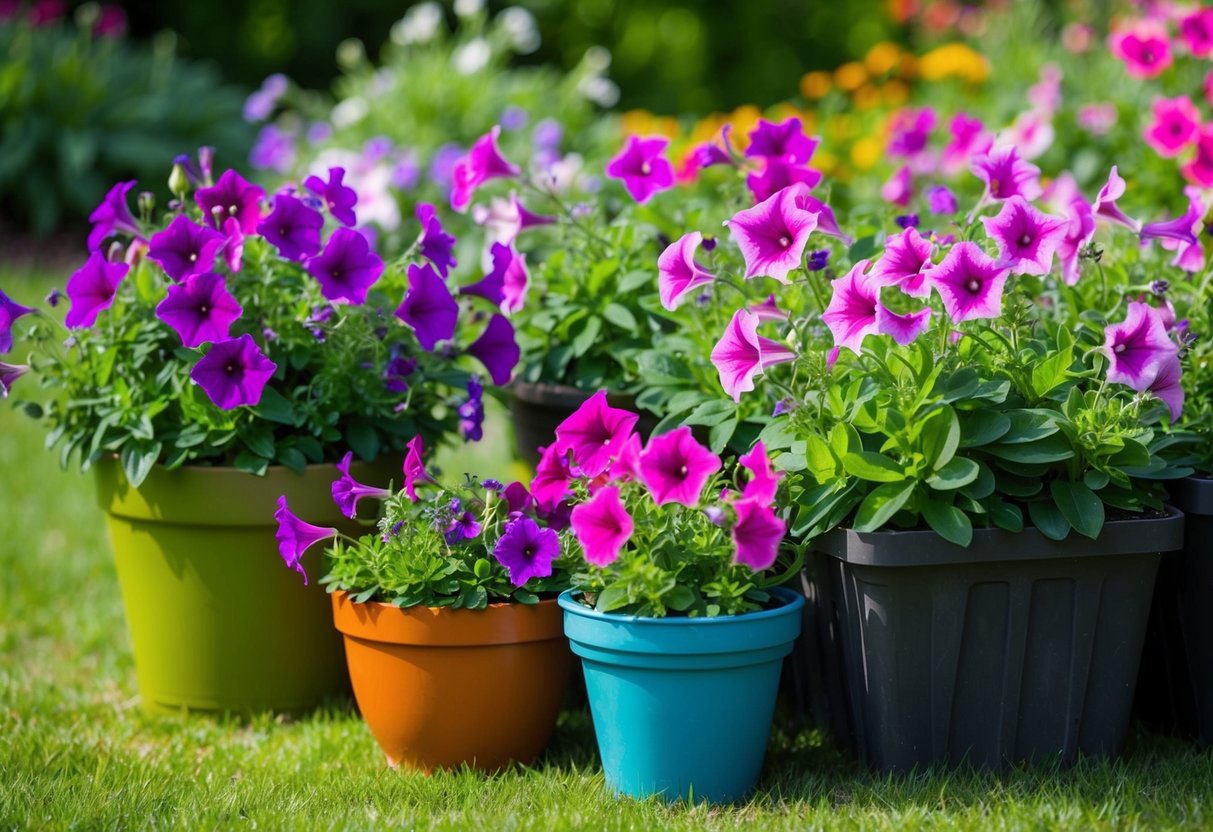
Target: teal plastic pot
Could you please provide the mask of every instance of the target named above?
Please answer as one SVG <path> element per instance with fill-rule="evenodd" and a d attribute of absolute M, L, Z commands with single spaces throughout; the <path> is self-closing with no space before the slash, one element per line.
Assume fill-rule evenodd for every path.
<path fill-rule="evenodd" d="M 804 599 L 792 591 L 780 588 L 772 590 L 780 606 L 759 612 L 713 618 L 650 618 L 597 612 L 580 604 L 569 590 L 558 597 L 572 651 L 582 659 L 588 697 L 607 784 L 612 790 L 637 799 L 658 795 L 666 799 L 726 803 L 744 798 L 758 782 L 769 736 L 782 664 L 800 631 Z"/>

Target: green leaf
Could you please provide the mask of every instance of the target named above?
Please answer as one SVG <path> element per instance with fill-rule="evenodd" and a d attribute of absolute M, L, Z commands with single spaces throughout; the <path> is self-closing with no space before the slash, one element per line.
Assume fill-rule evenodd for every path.
<path fill-rule="evenodd" d="M 835 425 L 831 430 L 829 436 L 829 445 L 835 457 L 840 459 L 848 452 L 859 452 L 863 450 L 862 444 L 858 432 L 848 423 L 842 422 Z"/>
<path fill-rule="evenodd" d="M 1010 428 L 1000 440 L 1003 444 L 1017 444 L 1034 442 L 1057 433 L 1059 429 L 1054 412 L 1044 410 L 1018 409 L 1007 412 L 1011 423 Z"/>
<path fill-rule="evenodd" d="M 275 389 L 267 386 L 263 390 L 260 402 L 254 409 L 255 413 L 268 421 L 291 425 L 296 424 L 296 415 L 293 405 Z"/>
<path fill-rule="evenodd" d="M 731 419 L 736 420 L 738 411 L 737 405 L 730 400 L 717 399 L 704 402 L 697 406 L 681 423 L 688 425 L 700 425 L 710 427 L 720 424 Z"/>
<path fill-rule="evenodd" d="M 360 458 L 369 461 L 377 458 L 381 447 L 381 441 L 378 433 L 372 425 L 365 421 L 355 420 L 350 423 L 345 432 L 345 439 L 350 449 Z"/>
<path fill-rule="evenodd" d="M 989 515 L 993 522 L 1000 528 L 1016 533 L 1022 532 L 1024 527 L 1022 512 L 1017 506 L 1000 501 L 991 503 L 987 506 Z"/>
<path fill-rule="evenodd" d="M 519 588 L 514 591 L 512 597 L 519 603 L 527 605 L 534 605 L 538 603 L 540 599 L 536 594 L 527 590 Z"/>
<path fill-rule="evenodd" d="M 978 447 L 997 440 L 1004 436 L 1011 428 L 1011 420 L 1003 413 L 991 410 L 980 410 L 965 414 L 960 418 L 961 432 L 960 448 Z"/>
<path fill-rule="evenodd" d="M 843 467 L 846 472 L 861 479 L 877 482 L 897 482 L 905 479 L 906 474 L 903 468 L 891 458 L 883 454 L 866 451 L 856 453 L 845 453 L 842 458 Z"/>
<path fill-rule="evenodd" d="M 986 446 L 983 450 L 996 457 L 1013 462 L 1026 463 L 1051 463 L 1073 458 L 1073 451 L 1065 437 L 1055 434 L 1034 442 L 1022 444 L 993 444 Z"/>
<path fill-rule="evenodd" d="M 958 419 L 955 411 L 949 406 L 932 413 L 926 420 L 921 429 L 920 440 L 923 453 L 929 465 L 937 471 L 951 461 L 959 445 L 961 433 Z"/>
<path fill-rule="evenodd" d="M 595 606 L 596 611 L 609 612 L 627 605 L 628 601 L 628 592 L 626 586 L 616 583 L 605 588 L 598 596 Z"/>
<path fill-rule="evenodd" d="M 854 526 L 855 531 L 874 531 L 884 526 L 904 505 L 912 494 L 917 483 L 913 479 L 898 483 L 886 483 L 874 489 L 865 497 L 856 514 Z"/>
<path fill-rule="evenodd" d="M 492 569 L 490 562 L 486 559 L 480 558 L 475 561 L 473 568 L 473 572 L 478 579 L 483 580 L 487 578 L 491 575 Z"/>
<path fill-rule="evenodd" d="M 944 539 L 961 546 L 967 547 L 971 543 L 973 530 L 971 522 L 966 514 L 958 508 L 941 500 L 929 499 L 923 502 L 923 516 L 929 526 Z"/>
<path fill-rule="evenodd" d="M 967 484 L 959 489 L 960 493 L 974 500 L 981 500 L 994 493 L 996 486 L 996 479 L 990 467 L 978 461 L 978 477 L 971 483 Z"/>
<path fill-rule="evenodd" d="M 735 413 L 733 418 L 727 421 L 719 423 L 711 428 L 709 434 L 709 449 L 714 453 L 718 454 L 722 452 L 735 433 L 738 424 L 738 420 Z"/>
<path fill-rule="evenodd" d="M 1058 509 L 1072 527 L 1082 535 L 1095 539 L 1101 531 L 1105 518 L 1104 503 L 1083 483 L 1060 480 L 1053 480 L 1050 484 L 1050 493 Z"/>
<path fill-rule="evenodd" d="M 1073 361 L 1072 349 L 1061 349 L 1033 368 L 1031 382 L 1033 390 L 1037 396 L 1042 398 L 1054 389 L 1066 381 L 1068 370 Z"/>
<path fill-rule="evenodd" d="M 126 477 L 131 486 L 136 488 L 140 486 L 151 471 L 158 459 L 162 449 L 162 443 L 144 440 L 126 443 L 122 448 L 120 459 Z"/>
<path fill-rule="evenodd" d="M 239 434 L 240 439 L 249 450 L 258 455 L 267 459 L 273 459 L 275 455 L 275 447 L 272 430 L 266 425 L 260 424 L 245 429 Z"/>
<path fill-rule="evenodd" d="M 818 483 L 826 483 L 836 478 L 838 471 L 838 462 L 826 441 L 816 434 L 807 434 L 805 441 L 805 456 L 808 471 Z"/>
<path fill-rule="evenodd" d="M 688 587 L 677 583 L 666 595 L 664 599 L 665 603 L 669 608 L 680 612 L 688 609 L 695 603 L 696 599 L 695 593 Z"/>
<path fill-rule="evenodd" d="M 1136 440 L 1125 438 L 1124 447 L 1109 459 L 1109 463 L 1115 466 L 1124 468 L 1131 467 L 1146 467 L 1150 465 L 1150 453 L 1146 446 Z"/>
<path fill-rule="evenodd" d="M 269 459 L 260 456 L 242 448 L 233 461 L 233 466 L 239 470 L 259 476 L 265 473 L 269 465 Z"/>
<path fill-rule="evenodd" d="M 1102 489 L 1108 485 L 1110 478 L 1106 472 L 1096 469 L 1091 469 L 1085 472 L 1083 479 L 1084 484 L 1093 491 L 1097 491 Z"/>
<path fill-rule="evenodd" d="M 618 290 L 619 295 L 626 295 L 634 291 L 643 287 L 656 285 L 657 279 L 653 271 L 647 270 L 633 270 L 624 275 L 618 282 Z"/>
<path fill-rule="evenodd" d="M 1045 537 L 1055 540 L 1064 540 L 1070 530 L 1070 523 L 1057 506 L 1050 502 L 1041 500 L 1028 503 L 1029 514 L 1031 521 Z"/>
<path fill-rule="evenodd" d="M 602 319 L 597 317 L 591 317 L 585 322 L 584 326 L 571 342 L 572 352 L 575 357 L 581 357 L 594 345 L 598 338 L 602 328 Z"/>
<path fill-rule="evenodd" d="M 978 478 L 980 471 L 980 466 L 973 460 L 961 457 L 955 457 L 926 480 L 927 484 L 932 488 L 939 491 L 958 489 L 973 482 Z"/>
<path fill-rule="evenodd" d="M 637 329 L 637 323 L 633 314 L 625 307 L 617 303 L 609 303 L 603 312 L 603 317 L 611 323 L 630 332 L 635 333 Z"/>
<path fill-rule="evenodd" d="M 307 460 L 303 453 L 294 447 L 279 447 L 277 453 L 277 459 L 279 463 L 291 470 L 301 473 L 305 471 L 307 464 Z"/>
<path fill-rule="evenodd" d="M 875 236 L 869 234 L 858 239 L 848 248 L 848 258 L 850 263 L 855 263 L 861 260 L 870 258 L 876 252 L 876 241 Z"/>

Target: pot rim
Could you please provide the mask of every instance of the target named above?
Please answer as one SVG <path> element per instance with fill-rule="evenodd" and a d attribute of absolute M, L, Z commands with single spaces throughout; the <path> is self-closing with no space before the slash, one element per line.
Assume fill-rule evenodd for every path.
<path fill-rule="evenodd" d="M 1213 516 L 1213 477 L 1190 476 L 1169 484 L 1169 492 L 1176 507 L 1189 514 L 1204 516 Z"/>
<path fill-rule="evenodd" d="M 353 602 L 349 591 L 337 590 L 330 593 L 334 627 L 345 636 L 383 643 L 429 647 L 471 647 L 518 644 L 563 638 L 562 618 L 555 598 L 542 599 L 534 606 L 517 602 L 495 602 L 482 610 L 418 605 L 405 608 L 379 601 Z M 454 630 L 452 620 L 457 620 L 460 630 Z"/>
<path fill-rule="evenodd" d="M 602 612 L 586 606 L 575 600 L 575 596 L 581 594 L 579 590 L 570 589 L 563 592 L 556 599 L 562 609 L 588 618 L 616 623 L 639 624 L 664 627 L 697 625 L 721 626 L 742 621 L 757 621 L 789 614 L 804 607 L 805 599 L 801 594 L 785 586 L 776 586 L 769 589 L 772 595 L 782 599 L 783 603 L 775 607 L 746 613 L 708 617 L 698 617 L 676 616 L 656 617 L 610 612 Z"/>

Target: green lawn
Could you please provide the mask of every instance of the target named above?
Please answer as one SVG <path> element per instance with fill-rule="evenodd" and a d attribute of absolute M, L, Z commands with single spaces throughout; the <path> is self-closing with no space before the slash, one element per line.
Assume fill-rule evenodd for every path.
<path fill-rule="evenodd" d="M 59 471 L 34 423 L 7 407 L 0 407 L 0 731 L 0 828 L 364 828 L 394 826 L 452 829 L 840 829 L 1213 828 L 1213 752 L 1139 731 L 1123 761 L 1085 761 L 1070 769 L 1032 766 L 1002 775 L 936 772 L 892 779 L 871 774 L 784 717 L 775 731 L 761 790 L 748 804 L 730 808 L 686 807 L 616 799 L 606 794 L 587 717 L 580 713 L 565 714 L 549 754 L 537 766 L 488 777 L 464 771 L 428 777 L 388 770 L 369 732 L 349 703 L 337 703 L 307 718 L 291 722 L 267 716 L 250 722 L 148 716 L 139 708 L 130 649 L 109 549 L 88 476 Z M 27 304 L 45 294 L 49 281 L 0 270 L 0 288 Z M 506 438 L 499 425 L 485 448 L 499 467 Z"/>

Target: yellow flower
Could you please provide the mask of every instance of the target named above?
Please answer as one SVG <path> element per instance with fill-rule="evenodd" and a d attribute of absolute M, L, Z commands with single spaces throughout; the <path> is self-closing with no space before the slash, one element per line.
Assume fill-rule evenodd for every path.
<path fill-rule="evenodd" d="M 882 41 L 871 48 L 864 58 L 864 65 L 869 73 L 874 76 L 884 75 L 898 66 L 901 55 L 900 47 L 891 42 Z"/>
<path fill-rule="evenodd" d="M 743 105 L 736 109 L 729 115 L 728 120 L 732 125 L 732 132 L 730 138 L 735 147 L 743 150 L 749 143 L 748 134 L 755 128 L 762 115 L 761 109 L 754 105 Z"/>
<path fill-rule="evenodd" d="M 866 110 L 871 109 L 879 105 L 881 101 L 881 95 L 878 89 L 871 84 L 865 84 L 855 91 L 853 98 L 855 107 L 860 110 Z"/>
<path fill-rule="evenodd" d="M 852 61 L 841 65 L 834 71 L 834 83 L 842 90 L 849 93 L 855 90 L 868 80 L 868 75 L 862 63 Z"/>
<path fill-rule="evenodd" d="M 680 129 L 676 119 L 665 116 L 659 116 L 644 110 L 631 110 L 621 115 L 621 126 L 625 134 L 630 134 L 646 136 L 653 135 L 662 135 L 673 139 L 679 137 Z"/>
<path fill-rule="evenodd" d="M 891 79 L 882 86 L 881 91 L 884 103 L 889 106 L 896 107 L 900 106 L 908 100 L 909 94 L 909 86 L 903 81 L 896 79 Z"/>
<path fill-rule="evenodd" d="M 806 74 L 801 78 L 800 87 L 802 93 L 808 100 L 816 100 L 825 96 L 833 88 L 829 73 L 822 71 L 814 71 Z"/>
<path fill-rule="evenodd" d="M 870 169 L 879 162 L 883 154 L 882 143 L 873 137 L 864 137 L 855 142 L 850 151 L 850 158 L 855 167 L 861 171 Z"/>
<path fill-rule="evenodd" d="M 989 65 L 986 58 L 963 43 L 950 43 L 936 48 L 925 54 L 919 59 L 919 71 L 922 78 L 929 81 L 936 81 L 951 77 L 959 78 L 973 84 L 983 83 L 989 76 Z"/>

